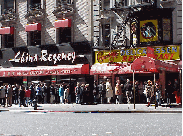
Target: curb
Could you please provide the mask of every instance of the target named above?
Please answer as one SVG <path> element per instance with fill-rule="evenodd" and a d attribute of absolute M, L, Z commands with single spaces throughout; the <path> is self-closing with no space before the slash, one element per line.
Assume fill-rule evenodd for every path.
<path fill-rule="evenodd" d="M 6 112 L 4 111 L 15 112 L 22 112 L 26 113 L 33 112 L 50 113 L 50 112 L 54 113 L 58 112 L 56 113 L 60 112 L 64 113 L 68 112 L 75 113 L 182 113 L 182 111 L 178 110 L 177 111 L 173 110 L 167 110 L 169 111 L 165 110 L 160 110 L 154 111 L 156 110 L 146 111 L 141 110 L 135 111 L 96 111 L 98 110 L 94 111 L 59 111 L 45 110 L 41 109 L 39 110 L 0 110 L 0 112 Z"/>

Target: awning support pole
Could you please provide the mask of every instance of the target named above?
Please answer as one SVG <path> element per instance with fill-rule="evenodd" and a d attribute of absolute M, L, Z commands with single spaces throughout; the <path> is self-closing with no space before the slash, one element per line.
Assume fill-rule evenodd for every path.
<path fill-rule="evenodd" d="M 156 89 L 155 84 L 155 70 L 154 72 L 154 89 L 155 101 L 155 110 L 156 108 L 156 94 L 155 87 Z"/>
<path fill-rule="evenodd" d="M 135 88 L 134 84 L 135 86 L 134 81 L 134 69 L 133 71 L 133 84 L 134 96 L 133 95 L 134 99 L 134 110 L 135 108 Z"/>

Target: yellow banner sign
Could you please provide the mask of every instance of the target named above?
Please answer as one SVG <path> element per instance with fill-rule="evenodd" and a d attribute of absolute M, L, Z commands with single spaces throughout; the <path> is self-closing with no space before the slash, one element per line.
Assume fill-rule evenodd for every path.
<path fill-rule="evenodd" d="M 128 49 L 120 50 L 111 50 L 111 52 L 107 50 L 108 51 L 96 51 L 95 54 L 95 63 L 104 63 L 115 62 L 113 63 L 120 62 L 132 62 L 137 58 L 141 56 L 146 56 L 147 54 L 147 47 L 141 47 L 137 48 Z M 179 53 L 180 47 L 178 46 L 156 46 L 152 47 L 154 50 L 154 59 L 163 60 L 176 60 L 180 59 Z"/>

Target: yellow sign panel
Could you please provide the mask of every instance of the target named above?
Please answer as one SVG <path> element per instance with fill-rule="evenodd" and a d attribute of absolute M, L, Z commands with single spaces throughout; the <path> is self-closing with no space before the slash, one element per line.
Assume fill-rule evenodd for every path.
<path fill-rule="evenodd" d="M 157 41 L 158 39 L 158 21 L 156 20 L 147 20 L 143 21 L 140 21 L 140 42 L 146 42 Z"/>
<path fill-rule="evenodd" d="M 146 56 L 147 54 L 147 47 L 140 47 L 138 48 L 129 49 L 119 50 L 112 50 L 111 52 L 109 51 L 96 51 L 95 54 L 95 63 L 104 63 L 115 62 L 113 63 L 120 62 L 132 62 L 137 58 L 141 56 Z M 163 60 L 176 60 L 180 59 L 179 54 L 180 47 L 177 45 L 175 46 L 156 46 L 152 47 L 154 50 L 154 59 Z"/>

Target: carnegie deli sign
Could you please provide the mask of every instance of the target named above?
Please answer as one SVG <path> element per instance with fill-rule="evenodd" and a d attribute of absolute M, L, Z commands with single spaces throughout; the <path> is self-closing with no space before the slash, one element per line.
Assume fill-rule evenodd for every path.
<path fill-rule="evenodd" d="M 95 63 L 101 63 L 118 62 L 132 62 L 137 58 L 141 56 L 147 56 L 147 47 L 141 47 L 137 48 L 128 49 L 120 50 L 111 50 L 111 53 L 109 50 L 97 51 L 95 53 Z M 154 50 L 154 59 L 161 60 L 176 60 L 180 59 L 180 46 L 175 46 L 171 45 L 173 46 L 156 46 L 152 47 Z"/>
<path fill-rule="evenodd" d="M 16 54 L 14 58 L 9 60 L 11 62 L 21 63 L 32 62 L 36 62 L 41 61 L 48 62 L 46 61 L 53 62 L 55 64 L 60 61 L 65 60 L 72 61 L 72 63 L 73 63 L 76 57 L 75 54 L 75 52 L 64 53 L 52 54 L 48 54 L 47 50 L 42 50 L 41 52 L 41 56 L 38 56 L 38 54 L 34 54 L 32 57 L 29 53 L 23 52 L 22 54 L 20 51 Z"/>

